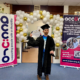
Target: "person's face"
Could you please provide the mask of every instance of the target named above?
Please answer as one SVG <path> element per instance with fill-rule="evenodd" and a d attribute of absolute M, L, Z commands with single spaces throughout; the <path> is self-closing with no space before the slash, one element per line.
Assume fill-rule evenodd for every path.
<path fill-rule="evenodd" d="M 48 35 L 49 31 L 49 29 L 44 29 L 43 32 L 45 35 Z"/>
<path fill-rule="evenodd" d="M 72 40 L 68 41 L 71 42 L 71 41 Z"/>
<path fill-rule="evenodd" d="M 72 46 L 72 42 L 70 45 Z"/>
<path fill-rule="evenodd" d="M 75 39 L 72 41 L 76 42 Z"/>
<path fill-rule="evenodd" d="M 64 45 L 63 46 L 64 48 Z"/>

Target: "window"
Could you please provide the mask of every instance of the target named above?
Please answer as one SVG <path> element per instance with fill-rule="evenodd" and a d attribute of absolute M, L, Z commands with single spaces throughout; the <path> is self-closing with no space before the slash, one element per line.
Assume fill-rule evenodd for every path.
<path fill-rule="evenodd" d="M 80 15 L 80 11 L 76 11 L 75 10 L 74 15 Z"/>

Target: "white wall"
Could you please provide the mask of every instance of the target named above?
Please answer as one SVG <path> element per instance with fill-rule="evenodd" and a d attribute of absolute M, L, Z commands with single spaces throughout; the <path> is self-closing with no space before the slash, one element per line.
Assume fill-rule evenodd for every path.
<path fill-rule="evenodd" d="M 53 63 L 60 63 L 60 59 L 61 53 L 61 47 L 57 48 L 60 49 L 58 51 L 59 55 L 59 59 L 55 59 L 55 57 L 53 57 Z M 56 56 L 55 52 L 56 54 L 56 49 L 54 53 Z"/>
<path fill-rule="evenodd" d="M 4 8 L 4 13 L 10 14 L 10 7 L 5 6 L 4 4 L 0 4 L 1 7 Z"/>
<path fill-rule="evenodd" d="M 45 24 L 41 21 L 43 20 L 39 20 L 33 23 L 34 24 L 28 23 L 28 32 L 30 32 L 34 30 L 38 29 L 38 27 L 43 25 Z"/>
<path fill-rule="evenodd" d="M 68 5 L 64 5 L 64 13 L 68 13 L 69 11 L 69 6 Z"/>
<path fill-rule="evenodd" d="M 28 23 L 28 32 L 29 32 L 39 29 L 42 25 L 46 25 L 41 21 L 43 20 L 39 20 L 33 23 L 34 24 Z M 49 30 L 49 34 L 51 37 L 51 27 Z M 42 30 L 41 31 L 42 33 Z"/>

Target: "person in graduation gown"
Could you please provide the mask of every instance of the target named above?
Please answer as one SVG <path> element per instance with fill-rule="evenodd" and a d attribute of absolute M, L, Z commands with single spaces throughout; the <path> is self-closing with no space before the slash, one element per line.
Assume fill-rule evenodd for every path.
<path fill-rule="evenodd" d="M 35 40 L 34 39 L 32 36 L 32 35 L 31 33 L 29 37 L 28 35 L 28 41 L 29 39 L 28 44 L 30 46 L 34 46 L 32 47 L 38 46 L 39 50 L 38 51 L 38 64 L 37 73 L 38 75 L 37 76 L 38 80 L 41 80 L 42 73 L 43 71 L 46 79 L 47 80 L 49 80 L 49 76 L 48 75 L 50 74 L 51 70 L 51 56 L 54 56 L 55 44 L 53 38 L 48 35 L 50 26 L 47 24 L 44 25 L 40 27 L 44 30 L 43 31 L 44 35 L 39 37 Z"/>

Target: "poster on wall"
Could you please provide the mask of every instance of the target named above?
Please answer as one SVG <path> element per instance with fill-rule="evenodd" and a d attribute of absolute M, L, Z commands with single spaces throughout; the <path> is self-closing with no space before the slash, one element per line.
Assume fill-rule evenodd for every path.
<path fill-rule="evenodd" d="M 80 67 L 80 16 L 76 15 L 64 15 L 64 19 L 63 30 L 63 34 L 62 39 L 63 43 L 61 49 L 61 54 L 60 65 L 64 66 L 75 67 Z"/>
<path fill-rule="evenodd" d="M 17 60 L 16 47 L 16 27 L 14 23 L 15 23 L 16 19 L 16 15 L 6 14 L 0 14 L 0 68 L 3 67 L 11 66 L 12 65 L 16 65 L 17 64 Z"/>

